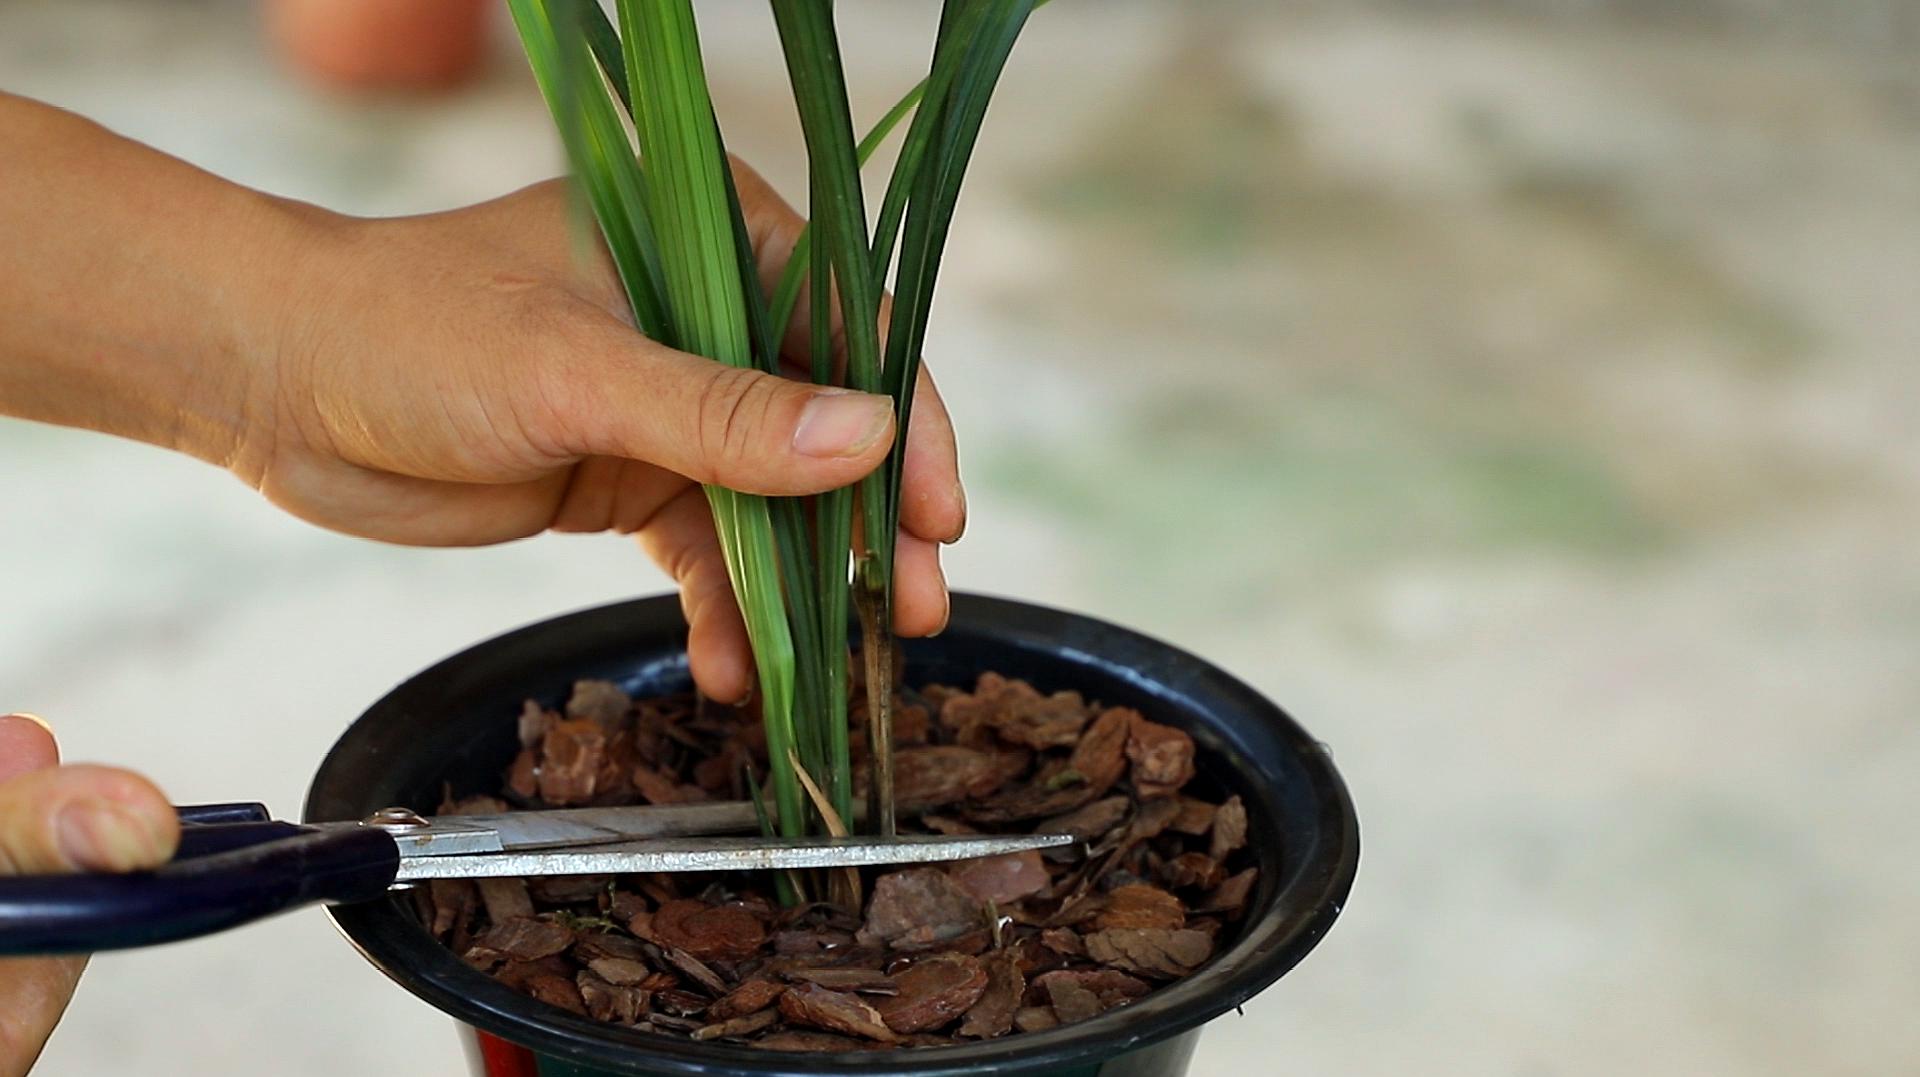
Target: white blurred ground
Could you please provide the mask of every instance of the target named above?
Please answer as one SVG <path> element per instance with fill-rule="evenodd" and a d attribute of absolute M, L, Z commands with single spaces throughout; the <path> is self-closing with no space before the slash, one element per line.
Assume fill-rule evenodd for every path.
<path fill-rule="evenodd" d="M 1062 2 L 1041 13 L 1016 59 L 963 207 L 933 340 L 971 481 L 972 533 L 949 559 L 954 583 L 1107 614 L 1205 653 L 1271 693 L 1332 745 L 1360 804 L 1366 847 L 1361 879 L 1339 927 L 1298 972 L 1208 1033 L 1196 1074 L 1891 1074 L 1920 1070 L 1920 870 L 1912 853 L 1920 738 L 1919 427 L 1912 421 L 1920 334 L 1920 81 L 1900 49 L 1750 36 L 1733 18 L 1710 30 L 1352 12 Z M 555 612 L 663 588 L 663 579 L 621 540 L 556 536 L 474 553 L 387 549 L 307 529 L 204 465 L 89 435 L 0 423 L 1 705 L 54 718 L 71 756 L 142 767 L 182 801 L 258 797 L 291 814 L 324 748 L 361 707 L 414 670 L 485 635 Z M 510 53 L 471 95 L 439 105 L 326 101 L 293 86 L 258 52 L 246 4 L 15 0 L 0 6 L 0 86 L 63 104 L 233 178 L 351 212 L 396 213 L 459 205 L 550 174 L 557 164 L 540 106 Z M 450 1024 L 386 983 L 309 911 L 205 942 L 99 959 L 39 1072 L 55 1077 L 117 1073 L 438 1074 L 458 1069 Z M 761 6 L 719 3 L 708 44 L 733 145 L 798 194 L 781 77 Z M 843 4 L 868 113 L 908 81 L 925 32 L 916 8 Z"/>

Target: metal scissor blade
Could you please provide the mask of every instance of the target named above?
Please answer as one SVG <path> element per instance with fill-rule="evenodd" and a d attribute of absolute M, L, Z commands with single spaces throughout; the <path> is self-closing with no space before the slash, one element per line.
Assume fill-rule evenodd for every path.
<path fill-rule="evenodd" d="M 498 852 L 629 843 L 643 839 L 750 833 L 760 828 L 752 803 L 737 801 L 661 805 L 566 809 L 436 817 L 430 821 L 433 827 L 451 829 L 479 828 L 493 832 L 499 838 Z M 448 848 L 449 853 L 475 852 L 480 850 Z"/>
<path fill-rule="evenodd" d="M 791 840 L 756 838 L 673 838 L 485 854 L 403 857 L 395 881 L 404 882 L 435 878 L 467 878 L 852 867 L 937 862 L 977 858 L 1070 845 L 1076 840 L 1069 834 L 1021 836 L 975 835 L 884 838 L 827 838 Z"/>

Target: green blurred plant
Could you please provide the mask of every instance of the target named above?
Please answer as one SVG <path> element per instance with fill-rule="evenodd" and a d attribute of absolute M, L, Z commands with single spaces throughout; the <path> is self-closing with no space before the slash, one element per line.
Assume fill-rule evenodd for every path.
<path fill-rule="evenodd" d="M 529 61 L 560 131 L 575 179 L 604 237 L 640 330 L 660 342 L 732 365 L 779 373 L 779 347 L 803 286 L 811 279 L 810 375 L 814 381 L 889 395 L 895 403 L 898 435 L 887 461 L 856 486 L 804 499 L 757 497 L 710 485 L 706 490 L 757 665 L 777 827 L 790 837 L 826 828 L 822 819 L 854 820 L 849 740 L 847 635 L 850 609 L 858 612 L 867 685 L 893 684 L 892 585 L 903 449 L 938 270 L 962 182 L 995 84 L 1036 0 L 944 0 L 926 76 L 857 143 L 831 0 L 775 0 L 771 2 L 808 153 L 810 221 L 771 296 L 763 295 L 754 275 L 754 257 L 705 76 L 692 0 L 616 0 L 617 30 L 595 0 L 508 0 Z M 869 831 L 893 833 L 891 691 L 869 692 Z M 861 165 L 912 115 L 872 227 L 860 180 Z M 836 353 L 832 331 L 836 301 L 844 353 Z M 894 291 L 890 311 L 881 302 L 890 270 Z"/>

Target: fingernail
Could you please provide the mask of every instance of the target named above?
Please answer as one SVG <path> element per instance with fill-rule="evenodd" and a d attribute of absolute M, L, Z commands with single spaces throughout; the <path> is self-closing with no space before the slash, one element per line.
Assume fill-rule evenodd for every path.
<path fill-rule="evenodd" d="M 128 871 L 145 858 L 151 837 L 146 827 L 112 802 L 98 799 L 76 801 L 62 809 L 56 820 L 57 835 L 61 851 L 75 868 L 102 871 Z"/>
<path fill-rule="evenodd" d="M 27 712 L 13 712 L 0 717 L 1 718 L 17 718 L 26 720 L 37 724 L 50 735 L 54 732 L 49 722 L 40 716 Z"/>
<path fill-rule="evenodd" d="M 842 458 L 861 455 L 887 435 L 892 415 L 892 403 L 885 397 L 846 390 L 824 389 L 815 393 L 805 406 L 793 437 L 793 448 L 803 455 L 820 458 Z"/>
<path fill-rule="evenodd" d="M 956 481 L 955 494 L 959 507 L 959 522 L 951 541 L 957 541 L 964 535 L 968 520 L 968 509 L 967 498 L 964 484 Z"/>

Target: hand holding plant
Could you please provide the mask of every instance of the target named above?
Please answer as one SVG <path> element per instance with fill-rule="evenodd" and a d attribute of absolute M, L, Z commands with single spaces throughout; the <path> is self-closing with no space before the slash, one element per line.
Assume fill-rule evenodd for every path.
<path fill-rule="evenodd" d="M 841 487 L 874 470 L 893 444 L 892 401 L 860 394 L 817 399 L 820 389 L 681 353 L 635 334 L 610 264 L 583 259 L 562 182 L 547 182 L 478 206 L 415 218 L 361 220 L 266 196 L 219 179 L 60 110 L 0 93 L 0 159 L 36 160 L 36 168 L 0 171 L 0 413 L 113 433 L 180 450 L 227 467 L 289 512 L 336 531 L 410 545 L 482 545 L 551 530 L 637 532 L 645 549 L 679 580 L 692 625 L 691 654 L 699 685 L 717 699 L 740 699 L 751 682 L 745 634 L 696 479 L 784 495 Z M 946 616 L 937 545 L 958 535 L 963 515 L 951 430 L 930 384 L 922 381 L 920 418 L 908 439 L 896 625 L 906 635 L 935 632 Z M 748 168 L 735 171 L 764 275 L 783 269 L 802 223 Z M 802 357 L 810 335 L 803 308 L 787 350 Z"/>
<path fill-rule="evenodd" d="M 634 332 L 610 266 L 581 258 L 558 181 L 453 213 L 392 220 L 329 220 L 304 261 L 331 267 L 311 275 L 308 298 L 241 410 L 250 417 L 229 466 L 287 511 L 336 530 L 411 545 L 467 545 L 509 540 L 545 530 L 636 532 L 645 550 L 678 581 L 690 621 L 693 670 L 704 692 L 727 701 L 744 697 L 752 680 L 747 640 L 699 482 L 716 482 L 761 495 L 801 495 L 847 485 L 875 469 L 895 439 L 892 401 L 729 367 L 658 344 Z M 923 420 L 913 424 L 907 448 L 911 510 L 902 513 L 898 630 L 912 636 L 936 631 L 946 618 L 937 544 L 957 538 L 965 516 L 951 429 L 930 381 L 922 381 Z M 750 224 L 769 279 L 783 266 L 802 222 L 745 166 L 735 166 Z M 802 350 L 809 328 L 803 314 L 791 335 Z"/>

